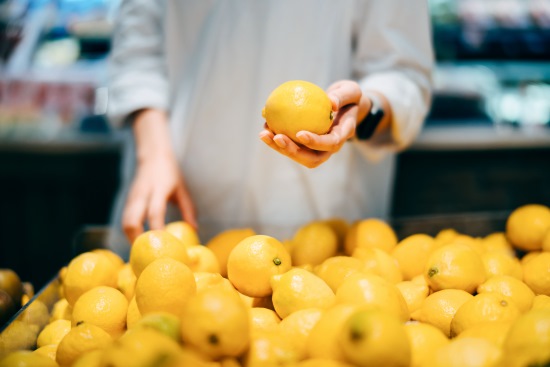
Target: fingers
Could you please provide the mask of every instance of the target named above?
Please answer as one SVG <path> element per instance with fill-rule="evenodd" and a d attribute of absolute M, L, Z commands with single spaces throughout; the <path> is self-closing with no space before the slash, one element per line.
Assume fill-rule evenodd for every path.
<path fill-rule="evenodd" d="M 122 228 L 131 245 L 136 237 L 140 235 L 144 230 L 143 224 L 144 222 L 147 210 L 147 202 L 148 198 L 146 192 L 141 188 L 137 186 L 133 186 L 127 199 L 122 218 Z"/>
<path fill-rule="evenodd" d="M 361 101 L 362 92 L 360 86 L 356 82 L 347 80 L 343 80 L 335 83 L 330 86 L 327 90 L 327 94 L 331 100 L 333 104 L 333 110 L 336 111 L 345 106 L 351 104 L 357 104 Z"/>
<path fill-rule="evenodd" d="M 149 202 L 148 215 L 149 230 L 154 230 L 163 229 L 165 224 L 166 206 L 167 200 L 167 196 L 165 192 L 161 191 L 154 191 Z"/>
<path fill-rule="evenodd" d="M 270 132 L 264 130 L 260 134 L 260 139 L 270 147 L 278 152 L 303 165 L 309 168 L 315 168 L 330 158 L 331 152 L 315 151 L 305 147 L 301 147 L 286 136 L 282 134 L 274 135 Z"/>
<path fill-rule="evenodd" d="M 180 185 L 176 191 L 175 196 L 175 200 L 181 213 L 184 220 L 192 226 L 196 230 L 198 227 L 196 216 L 195 208 L 191 198 L 186 189 L 184 185 Z"/>

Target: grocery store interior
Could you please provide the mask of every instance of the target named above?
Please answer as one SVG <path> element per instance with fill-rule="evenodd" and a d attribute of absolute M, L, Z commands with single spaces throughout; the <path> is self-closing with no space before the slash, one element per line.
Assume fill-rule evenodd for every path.
<path fill-rule="evenodd" d="M 0 267 L 11 267 L 38 288 L 74 255 L 75 243 L 88 227 L 108 225 L 114 198 L 118 190 L 124 149 L 129 134 L 110 127 L 105 116 L 108 94 L 105 77 L 114 17 L 119 3 L 115 0 L 0 0 Z M 432 106 L 422 131 L 411 147 L 397 155 L 390 220 L 451 215 L 481 216 L 505 214 L 517 207 L 529 203 L 550 204 L 550 0 L 430 0 L 430 7 L 437 66 L 434 75 L 434 93 Z"/>

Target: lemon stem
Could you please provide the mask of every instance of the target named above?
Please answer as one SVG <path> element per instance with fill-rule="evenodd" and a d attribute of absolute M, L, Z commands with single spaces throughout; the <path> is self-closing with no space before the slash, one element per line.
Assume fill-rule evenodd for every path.
<path fill-rule="evenodd" d="M 360 340 L 364 337 L 363 332 L 359 327 L 352 327 L 350 331 L 350 335 L 351 341 L 355 342 Z"/>
<path fill-rule="evenodd" d="M 428 272 L 428 276 L 431 278 L 432 277 L 438 273 L 438 269 L 434 268 L 430 268 Z"/>
<path fill-rule="evenodd" d="M 215 345 L 219 344 L 219 338 L 214 334 L 210 334 L 208 338 L 208 342 L 213 345 Z"/>
<path fill-rule="evenodd" d="M 282 261 L 277 257 L 273 259 L 273 263 L 277 266 L 281 265 Z"/>

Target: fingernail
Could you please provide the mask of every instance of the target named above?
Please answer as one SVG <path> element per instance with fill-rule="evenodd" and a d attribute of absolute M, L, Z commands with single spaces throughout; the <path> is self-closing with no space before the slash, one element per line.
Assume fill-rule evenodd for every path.
<path fill-rule="evenodd" d="M 276 138 L 274 139 L 277 145 L 282 148 L 285 148 L 287 144 L 286 143 L 284 140 L 285 139 L 280 138 Z"/>
<path fill-rule="evenodd" d="M 306 144 L 310 142 L 311 140 L 309 136 L 305 133 L 299 133 L 295 136 L 303 143 Z"/>
<path fill-rule="evenodd" d="M 339 98 L 333 95 L 332 94 L 331 98 L 333 102 L 335 109 L 336 110 L 340 109 L 339 108 L 340 102 Z"/>

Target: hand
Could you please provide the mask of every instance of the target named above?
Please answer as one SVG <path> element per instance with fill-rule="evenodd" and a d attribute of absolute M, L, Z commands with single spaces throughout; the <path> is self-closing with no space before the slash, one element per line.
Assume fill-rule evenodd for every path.
<path fill-rule="evenodd" d="M 339 151 L 345 142 L 355 135 L 355 130 L 358 119 L 364 117 L 368 108 L 368 99 L 362 98 L 362 91 L 356 82 L 344 79 L 333 84 L 328 88 L 327 93 L 332 102 L 333 111 L 336 112 L 333 124 L 329 132 L 323 136 L 307 131 L 299 131 L 296 136 L 300 144 L 296 143 L 284 134 L 274 134 L 268 128 L 266 124 L 260 134 L 260 139 L 273 149 L 299 163 L 309 168 L 315 168 L 329 159 L 331 155 Z"/>
<path fill-rule="evenodd" d="M 134 123 L 134 131 L 136 139 L 138 163 L 136 173 L 129 193 L 126 202 L 123 214 L 122 223 L 123 229 L 131 244 L 140 233 L 144 232 L 144 223 L 147 219 L 150 230 L 163 229 L 167 203 L 172 202 L 178 206 L 184 219 L 195 228 L 197 227 L 193 202 L 186 188 L 184 178 L 181 172 L 171 147 L 165 114 L 159 111 L 147 110 L 137 116 Z"/>

